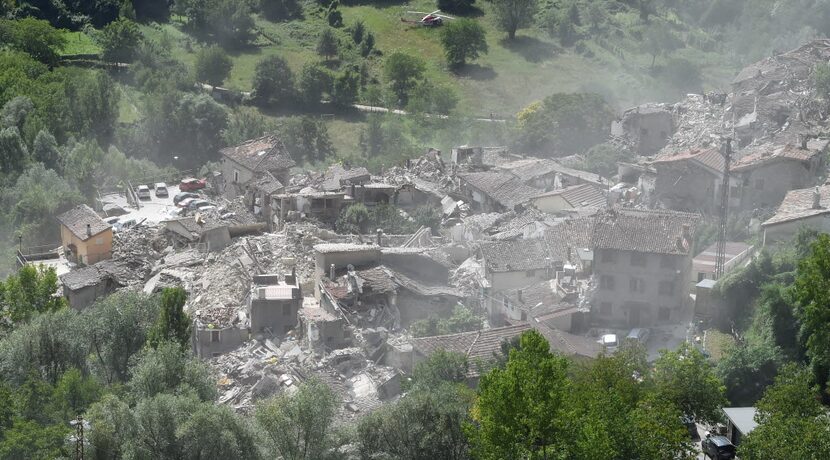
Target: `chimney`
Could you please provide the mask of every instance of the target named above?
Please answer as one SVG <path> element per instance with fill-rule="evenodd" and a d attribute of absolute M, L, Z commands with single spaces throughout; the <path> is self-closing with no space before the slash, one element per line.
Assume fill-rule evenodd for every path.
<path fill-rule="evenodd" d="M 329 275 L 329 279 L 333 281 L 335 278 L 335 265 L 331 263 L 330 268 Z"/>
<path fill-rule="evenodd" d="M 523 300 L 523 293 L 522 289 L 518 289 L 520 290 L 517 290 L 517 298 L 520 303 L 524 303 Z"/>
<path fill-rule="evenodd" d="M 818 186 L 816 186 L 813 193 L 813 198 L 812 209 L 821 209 L 821 196 L 820 191 Z"/>
<path fill-rule="evenodd" d="M 681 251 L 685 251 L 685 249 L 684 240 L 682 236 L 678 236 L 676 239 L 676 245 L 678 250 Z"/>
<path fill-rule="evenodd" d="M 92 235 L 91 228 L 91 224 L 87 224 L 86 227 L 86 232 L 88 237 L 91 237 Z"/>
<path fill-rule="evenodd" d="M 355 184 L 353 183 L 351 183 L 350 190 L 350 194 L 353 199 L 355 198 Z"/>
<path fill-rule="evenodd" d="M 377 244 L 378 246 L 382 246 L 382 239 L 383 229 L 379 228 L 376 230 L 377 238 Z"/>
<path fill-rule="evenodd" d="M 808 138 L 806 134 L 800 133 L 802 134 L 798 134 L 799 141 L 801 149 L 806 150 L 807 148 L 807 144 Z"/>

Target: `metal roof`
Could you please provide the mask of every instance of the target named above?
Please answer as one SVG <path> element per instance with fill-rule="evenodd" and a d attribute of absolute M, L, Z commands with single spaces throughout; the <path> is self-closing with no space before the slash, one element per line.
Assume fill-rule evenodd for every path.
<path fill-rule="evenodd" d="M 733 425 L 740 431 L 742 435 L 746 435 L 753 431 L 758 424 L 755 420 L 756 408 L 754 407 L 732 407 L 728 408 L 723 408 L 723 412 Z"/>

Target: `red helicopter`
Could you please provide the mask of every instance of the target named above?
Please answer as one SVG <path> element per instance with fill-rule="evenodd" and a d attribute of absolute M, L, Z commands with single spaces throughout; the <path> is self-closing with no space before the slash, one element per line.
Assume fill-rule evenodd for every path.
<path fill-rule="evenodd" d="M 441 14 L 441 10 L 437 10 L 431 13 L 412 11 L 407 11 L 407 14 L 418 14 L 425 15 L 419 20 L 409 20 L 402 17 L 400 21 L 411 24 L 416 24 L 427 27 L 436 27 L 442 25 L 445 19 L 454 19 L 456 18 Z"/>

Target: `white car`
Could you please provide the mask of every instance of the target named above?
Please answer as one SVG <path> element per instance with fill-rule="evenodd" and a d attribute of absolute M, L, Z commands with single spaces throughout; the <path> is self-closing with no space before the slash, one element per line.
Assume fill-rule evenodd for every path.
<path fill-rule="evenodd" d="M 613 353 L 617 351 L 619 344 L 618 339 L 616 334 L 605 334 L 601 336 L 601 337 L 599 342 L 607 353 Z"/>
<path fill-rule="evenodd" d="M 150 190 L 148 186 L 144 185 L 139 185 L 136 190 L 136 193 L 139 199 L 146 199 L 148 200 L 152 198 Z"/>
<path fill-rule="evenodd" d="M 157 183 L 154 185 L 156 197 L 168 197 L 168 190 L 166 184 L 162 182 L 163 183 Z"/>

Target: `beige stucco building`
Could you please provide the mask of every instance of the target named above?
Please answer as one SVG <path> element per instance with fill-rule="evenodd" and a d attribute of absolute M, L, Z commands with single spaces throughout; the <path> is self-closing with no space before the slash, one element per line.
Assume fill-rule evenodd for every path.
<path fill-rule="evenodd" d="M 57 218 L 60 223 L 61 245 L 69 260 L 84 265 L 91 265 L 103 260 L 112 258 L 112 242 L 113 238 L 112 227 L 104 221 L 96 212 L 86 205 L 80 205 L 62 214 Z"/>

